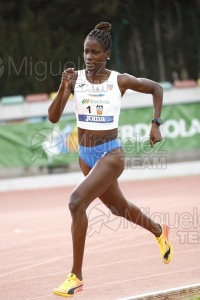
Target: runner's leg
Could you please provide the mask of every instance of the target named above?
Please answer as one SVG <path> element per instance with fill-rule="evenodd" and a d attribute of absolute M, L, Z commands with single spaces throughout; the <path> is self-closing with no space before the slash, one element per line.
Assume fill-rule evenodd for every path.
<path fill-rule="evenodd" d="M 118 181 L 116 180 L 117 181 L 113 182 L 111 186 L 99 197 L 102 202 L 111 210 L 113 214 L 123 217 L 132 222 L 144 228 L 152 233 L 156 236 L 160 236 L 162 232 L 161 226 L 157 223 L 156 223 L 145 214 L 141 211 L 142 210 L 129 201 L 126 200 L 119 187 Z"/>
<path fill-rule="evenodd" d="M 71 195 L 70 200 L 69 207 L 72 217 L 72 224 L 71 231 L 72 229 L 73 251 L 73 261 L 72 272 L 80 279 L 82 279 L 82 265 L 84 250 L 86 234 L 88 225 L 86 210 L 90 203 L 105 192 L 114 181 L 116 181 L 124 169 L 123 151 L 120 147 L 120 149 L 116 149 L 110 152 L 100 159 L 90 171 L 89 167 L 87 168 L 85 163 L 80 159 L 81 168 L 84 174 L 87 175 L 83 181 L 75 188 Z"/>

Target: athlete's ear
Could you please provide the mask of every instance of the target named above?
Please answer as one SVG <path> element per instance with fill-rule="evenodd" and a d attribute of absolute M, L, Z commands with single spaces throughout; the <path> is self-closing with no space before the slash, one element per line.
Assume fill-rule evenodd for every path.
<path fill-rule="evenodd" d="M 112 52 L 107 50 L 106 53 L 106 59 L 109 60 L 110 60 L 111 53 Z"/>

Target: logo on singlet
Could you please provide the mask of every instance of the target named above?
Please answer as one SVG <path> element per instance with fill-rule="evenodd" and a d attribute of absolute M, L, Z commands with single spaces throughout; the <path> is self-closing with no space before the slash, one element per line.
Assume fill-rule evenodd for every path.
<path fill-rule="evenodd" d="M 103 105 L 97 105 L 96 108 L 97 115 L 102 115 L 103 113 Z"/>
<path fill-rule="evenodd" d="M 88 122 L 103 123 L 112 123 L 114 119 L 114 117 L 112 116 L 105 116 L 87 115 L 79 114 L 78 116 L 78 120 L 84 122 Z"/>

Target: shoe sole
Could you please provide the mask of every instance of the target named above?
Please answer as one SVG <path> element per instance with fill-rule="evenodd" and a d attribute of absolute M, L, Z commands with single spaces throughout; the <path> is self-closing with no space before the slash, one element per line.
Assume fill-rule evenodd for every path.
<path fill-rule="evenodd" d="M 163 260 L 163 263 L 166 264 L 170 263 L 171 259 L 172 261 L 173 253 L 173 247 L 171 243 L 170 243 L 168 238 L 169 234 L 169 230 L 170 230 L 169 226 L 165 225 L 164 224 L 164 229 L 163 227 L 165 238 L 166 236 L 166 240 L 170 248 L 170 253 L 169 258 L 166 262 L 166 260 Z"/>
<path fill-rule="evenodd" d="M 53 291 L 53 294 L 58 296 L 67 297 L 72 297 L 78 292 L 82 291 L 83 289 L 83 287 L 81 287 L 77 289 L 74 293 L 75 294 L 69 294 L 58 291 Z"/>

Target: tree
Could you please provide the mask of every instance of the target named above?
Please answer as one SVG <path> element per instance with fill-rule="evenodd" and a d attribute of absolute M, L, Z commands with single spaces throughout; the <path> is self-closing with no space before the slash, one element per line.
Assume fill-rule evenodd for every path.
<path fill-rule="evenodd" d="M 84 67 L 82 54 L 83 48 L 83 42 L 86 36 L 99 21 L 110 21 L 113 26 L 113 46 L 111 60 L 108 67 L 123 72 L 127 72 L 139 77 L 148 77 L 157 81 L 173 81 L 172 73 L 176 72 L 180 79 L 190 78 L 197 79 L 199 75 L 200 63 L 200 0 L 143 0 L 98 0 L 94 1 L 70 0 L 20 0 L 10 0 L 6 1 L 0 0 L 1 9 L 0 18 L 0 96 L 44 92 L 56 91 L 60 81 L 60 76 L 63 69 L 73 65 L 76 69 Z"/>

